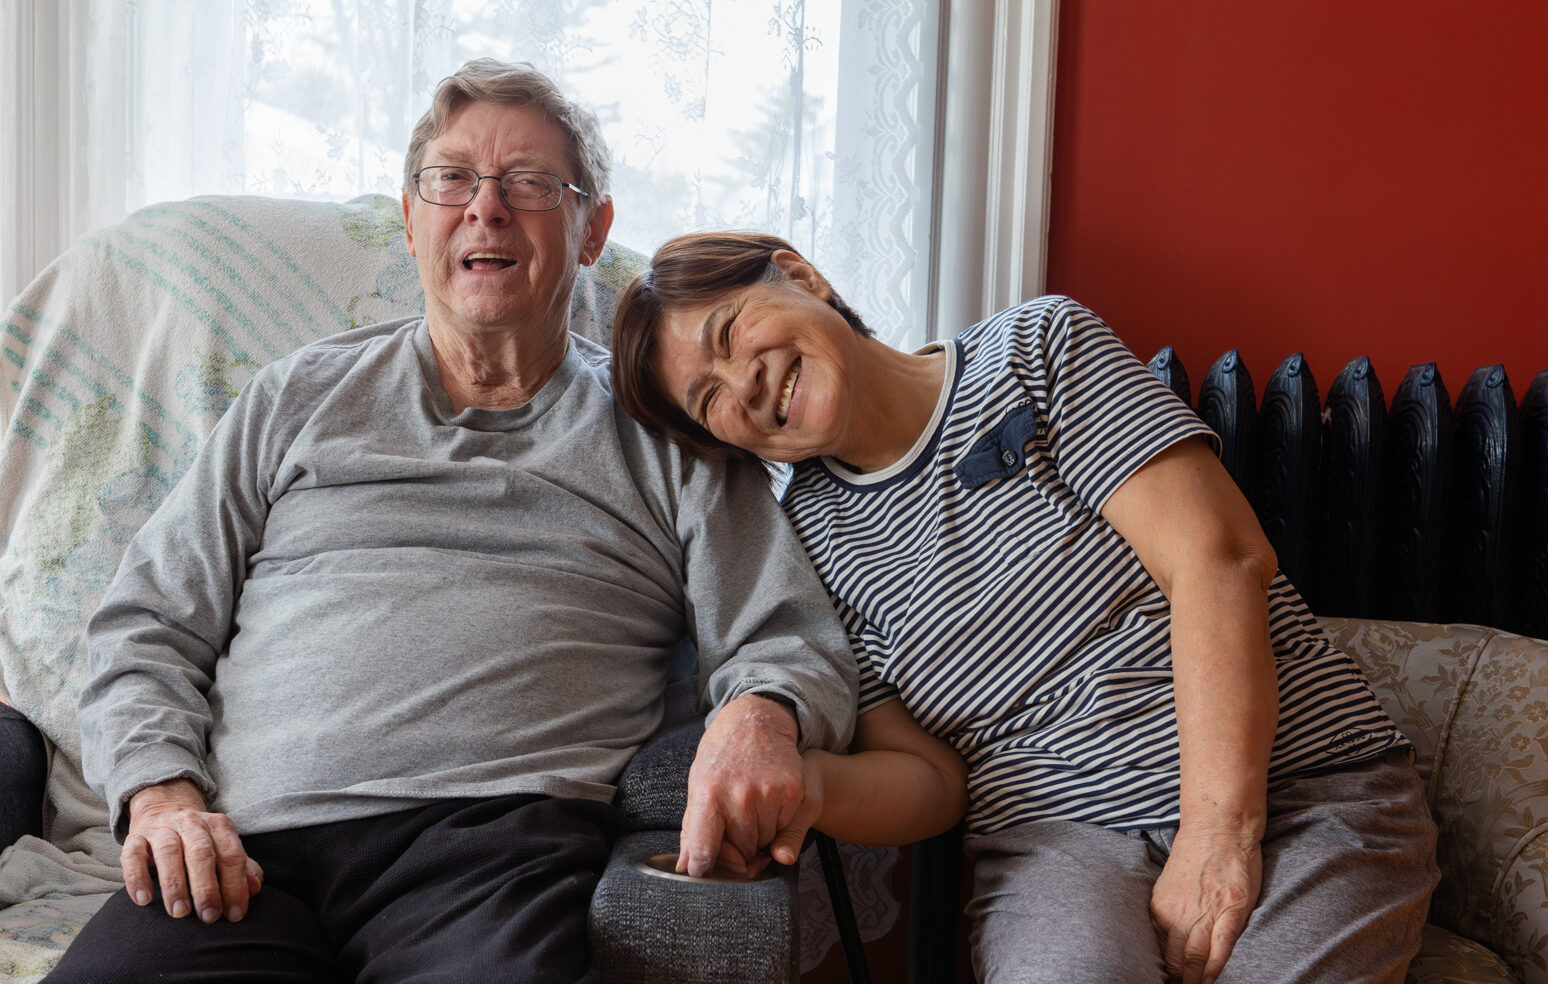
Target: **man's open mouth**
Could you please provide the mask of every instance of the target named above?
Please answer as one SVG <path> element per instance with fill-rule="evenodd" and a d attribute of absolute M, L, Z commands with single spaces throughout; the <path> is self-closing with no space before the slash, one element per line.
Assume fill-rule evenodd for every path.
<path fill-rule="evenodd" d="M 490 252 L 474 252 L 467 255 L 462 261 L 463 267 L 468 270 L 495 270 L 504 269 L 514 265 L 515 259 L 500 253 Z"/>

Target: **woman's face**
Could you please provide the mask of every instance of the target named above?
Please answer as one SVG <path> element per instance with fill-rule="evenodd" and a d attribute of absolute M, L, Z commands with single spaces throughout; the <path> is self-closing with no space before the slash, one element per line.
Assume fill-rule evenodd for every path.
<path fill-rule="evenodd" d="M 792 462 L 824 454 L 845 460 L 858 433 L 854 416 L 857 377 L 862 368 L 859 335 L 827 301 L 831 293 L 825 281 L 796 254 L 781 251 L 772 259 L 787 274 L 784 280 L 735 289 L 702 306 L 667 312 L 660 327 L 654 367 L 663 389 L 674 402 L 718 439 L 772 460 Z"/>

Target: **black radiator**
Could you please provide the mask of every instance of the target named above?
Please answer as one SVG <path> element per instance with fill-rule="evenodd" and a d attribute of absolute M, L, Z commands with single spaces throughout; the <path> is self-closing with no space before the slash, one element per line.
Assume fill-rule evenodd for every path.
<path fill-rule="evenodd" d="M 1299 353 L 1285 359 L 1263 387 L 1261 403 L 1244 362 L 1234 349 L 1217 359 L 1198 387 L 1196 412 L 1222 439 L 1221 461 L 1251 502 L 1286 574 L 1319 615 L 1478 623 L 1548 639 L 1548 369 L 1537 374 L 1518 403 L 1502 365 L 1475 369 L 1453 401 L 1434 362 L 1412 366 L 1388 399 L 1367 358 L 1350 360 L 1322 398 L 1309 367 Z M 1191 406 L 1195 406 L 1187 371 L 1169 346 L 1149 361 L 1150 369 Z"/>

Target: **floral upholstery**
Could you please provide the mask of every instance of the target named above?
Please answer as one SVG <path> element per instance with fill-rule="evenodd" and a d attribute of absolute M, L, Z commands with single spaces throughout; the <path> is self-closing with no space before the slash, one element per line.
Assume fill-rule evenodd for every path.
<path fill-rule="evenodd" d="M 1405 984 L 1516 984 L 1521 980 L 1498 956 L 1482 945 L 1449 932 L 1433 924 L 1425 925 L 1420 951 L 1409 968 Z"/>
<path fill-rule="evenodd" d="M 1380 699 L 1419 751 L 1417 760 L 1440 831 L 1438 858 L 1443 876 L 1433 898 L 1424 946 L 1408 977 L 1414 983 L 1505 981 L 1548 984 L 1548 642 L 1470 625 L 1448 625 L 1326 618 L 1323 624 L 1336 643 L 1364 666 Z"/>

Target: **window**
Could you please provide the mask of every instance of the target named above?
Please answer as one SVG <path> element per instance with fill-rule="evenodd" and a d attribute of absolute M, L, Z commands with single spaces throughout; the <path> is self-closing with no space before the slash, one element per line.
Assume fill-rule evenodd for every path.
<path fill-rule="evenodd" d="M 646 252 L 677 231 L 728 226 L 753 227 L 784 235 L 805 251 L 887 341 L 906 348 L 957 329 L 1040 288 L 1053 0 L 484 0 L 234 0 L 216 5 L 157 0 L 9 0 L 0 18 L 5 140 L 0 140 L 0 185 L 11 208 L 0 212 L 0 297 L 9 298 L 78 236 L 156 201 L 212 192 L 345 199 L 370 191 L 397 196 L 409 132 L 438 80 L 471 56 L 531 61 L 597 110 L 615 153 L 616 241 Z"/>
<path fill-rule="evenodd" d="M 153 202 L 211 193 L 345 199 L 369 192 L 398 196 L 409 132 L 438 80 L 472 56 L 531 61 L 598 111 L 615 155 L 616 241 L 646 252 L 680 230 L 747 225 L 785 235 L 807 254 L 888 342 L 906 348 L 955 331 L 1041 290 L 1055 0 L 224 0 L 4 0 L 0 13 L 0 301 L 7 301 L 77 237 Z M 868 938 L 888 930 L 898 912 L 884 888 L 890 860 L 854 885 Z M 812 967 L 833 940 L 804 933 L 805 966 Z"/>

